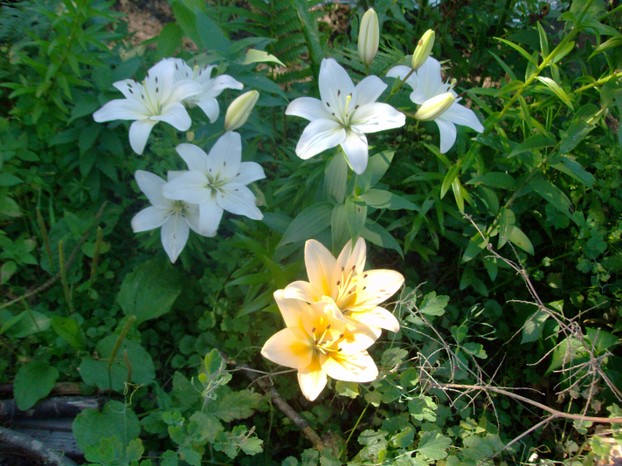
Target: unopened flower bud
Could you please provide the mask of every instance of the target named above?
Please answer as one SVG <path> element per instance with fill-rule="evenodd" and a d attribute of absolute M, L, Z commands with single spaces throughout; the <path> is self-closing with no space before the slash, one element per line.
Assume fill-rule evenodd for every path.
<path fill-rule="evenodd" d="M 428 29 L 423 35 L 419 41 L 414 52 L 412 56 L 411 66 L 415 71 L 425 62 L 430 55 L 434 44 L 435 33 L 432 29 Z"/>
<path fill-rule="evenodd" d="M 369 66 L 372 62 L 378 50 L 379 44 L 379 26 L 377 14 L 374 9 L 370 8 L 366 12 L 361 20 L 358 41 L 358 52 L 360 59 L 365 65 Z"/>
<path fill-rule="evenodd" d="M 225 117 L 224 127 L 225 131 L 233 131 L 239 128 L 246 122 L 256 103 L 259 97 L 259 92 L 252 90 L 241 95 L 234 100 L 228 107 Z"/>
<path fill-rule="evenodd" d="M 443 114 L 448 109 L 449 109 L 456 99 L 452 92 L 445 92 L 447 93 L 440 94 L 425 101 L 414 115 L 415 118 L 422 121 L 429 121 L 434 120 Z"/>

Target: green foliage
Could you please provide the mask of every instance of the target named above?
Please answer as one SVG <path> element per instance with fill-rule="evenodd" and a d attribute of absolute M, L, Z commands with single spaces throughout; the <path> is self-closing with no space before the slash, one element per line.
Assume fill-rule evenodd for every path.
<path fill-rule="evenodd" d="M 620 417 L 622 378 L 620 352 L 622 281 L 622 74 L 621 7 L 598 0 L 549 3 L 537 0 L 473 3 L 454 0 L 435 2 L 376 1 L 329 5 L 325 2 L 254 0 L 244 2 L 171 0 L 171 21 L 147 43 L 132 46 L 123 17 L 109 1 L 31 0 L 3 6 L 0 18 L 0 100 L 6 112 L 0 117 L 0 343 L 0 370 L 12 385 L 18 408 L 29 409 L 52 392 L 59 381 L 77 383 L 85 393 L 106 392 L 111 399 L 99 410 L 85 410 L 75 418 L 72 431 L 88 462 L 101 465 L 200 464 L 366 465 L 577 464 L 613 461 L 611 444 L 622 442 L 617 421 L 607 431 L 582 418 Z M 210 125 L 198 109 L 189 109 L 195 125 L 184 134 L 162 124 L 154 128 L 146 155 L 132 155 L 125 123 L 95 123 L 91 114 L 109 100 L 120 98 L 112 83 L 142 75 L 157 59 L 178 56 L 193 64 L 215 64 L 214 75 L 227 73 L 262 95 L 243 129 L 243 160 L 260 162 L 268 178 L 252 188 L 264 216 L 261 222 L 225 215 L 216 238 L 192 236 L 176 264 L 170 264 L 161 250 L 159 231 L 133 236 L 130 218 L 146 205 L 132 177 L 136 170 L 150 169 L 163 176 L 182 167 L 173 147 L 183 141 L 209 147 L 221 133 L 224 110 L 236 91 L 218 96 L 222 115 Z M 337 253 L 349 239 L 367 239 L 367 268 L 393 269 L 403 273 L 407 286 L 386 305 L 400 321 L 399 333 L 384 332 L 369 352 L 378 365 L 379 377 L 371 383 L 333 381 L 313 404 L 301 396 L 295 375 L 274 371 L 259 355 L 262 344 L 283 326 L 272 293 L 305 276 L 302 251 L 306 240 L 315 238 Z M 368 135 L 370 158 L 364 174 L 353 174 L 340 147 L 304 161 L 295 156 L 296 142 L 308 122 L 283 114 L 289 102 L 301 96 L 317 97 L 320 60 L 331 55 L 347 68 L 356 83 L 373 73 L 389 85 L 380 98 L 408 115 L 404 128 Z M 437 125 L 415 120 L 409 87 L 385 74 L 395 63 L 407 64 L 415 44 L 428 27 L 437 33 L 432 55 L 443 62 L 445 79 L 457 78 L 454 89 L 485 125 L 482 135 L 459 126 L 455 147 L 441 154 Z M 355 51 L 360 16 L 373 5 L 382 25 L 380 51 L 368 71 Z"/>

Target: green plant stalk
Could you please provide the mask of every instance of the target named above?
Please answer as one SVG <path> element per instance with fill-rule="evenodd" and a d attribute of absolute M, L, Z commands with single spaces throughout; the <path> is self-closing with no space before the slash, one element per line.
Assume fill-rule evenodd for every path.
<path fill-rule="evenodd" d="M 127 320 L 114 344 L 108 363 L 107 368 L 109 383 L 109 390 L 112 391 L 112 375 L 111 377 L 112 366 L 116 358 L 117 354 L 131 327 L 136 320 L 136 315 L 131 315 Z M 128 366 L 128 371 L 130 371 L 131 376 L 131 370 Z"/>
<path fill-rule="evenodd" d="M 622 72 L 614 72 L 614 73 L 605 77 L 599 79 L 589 84 L 587 84 L 578 88 L 573 92 L 580 93 L 584 91 L 600 85 L 605 84 L 612 79 L 622 78 Z"/>
<path fill-rule="evenodd" d="M 100 256 L 101 248 L 103 244 L 103 233 L 102 228 L 98 226 L 96 230 L 96 240 L 95 247 L 91 264 L 90 274 L 89 281 L 91 284 L 93 283 L 97 273 L 97 269 Z"/>
<path fill-rule="evenodd" d="M 60 277 L 63 288 L 65 299 L 67 303 L 70 314 L 73 314 L 74 310 L 71 291 L 68 283 L 67 276 L 67 269 L 65 264 L 64 249 L 64 243 L 61 239 L 58 244 L 59 262 L 59 269 Z"/>
<path fill-rule="evenodd" d="M 355 424 L 350 431 L 350 433 L 348 436 L 342 449 L 339 453 L 338 458 L 341 458 L 343 454 L 344 454 L 351 439 L 355 432 L 357 427 L 360 423 L 367 410 L 370 405 L 368 402 L 357 419 L 356 423 Z"/>
<path fill-rule="evenodd" d="M 38 207 L 36 211 L 37 222 L 40 230 L 42 239 L 44 246 L 48 259 L 50 266 L 50 271 L 52 271 L 54 263 L 53 260 L 53 256 L 51 246 L 49 240 L 48 232 L 40 210 Z"/>

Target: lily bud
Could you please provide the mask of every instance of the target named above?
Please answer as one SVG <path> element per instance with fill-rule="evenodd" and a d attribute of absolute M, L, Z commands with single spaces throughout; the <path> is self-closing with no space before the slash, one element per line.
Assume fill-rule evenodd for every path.
<path fill-rule="evenodd" d="M 411 67 L 416 70 L 425 62 L 430 55 L 434 44 L 435 37 L 435 33 L 432 29 L 428 29 L 423 35 L 419 41 L 414 52 L 412 56 Z"/>
<path fill-rule="evenodd" d="M 414 115 L 415 118 L 422 121 L 429 121 L 434 120 L 443 114 L 455 102 L 456 98 L 451 92 L 445 92 L 447 93 L 440 94 L 425 101 Z"/>
<path fill-rule="evenodd" d="M 358 39 L 358 52 L 360 59 L 365 65 L 369 66 L 373 60 L 378 50 L 379 44 L 379 26 L 377 14 L 374 9 L 370 8 L 365 13 L 361 21 Z"/>
<path fill-rule="evenodd" d="M 233 131 L 245 124 L 259 97 L 259 92 L 252 90 L 241 95 L 234 100 L 228 107 L 225 117 L 224 127 L 225 131 Z"/>

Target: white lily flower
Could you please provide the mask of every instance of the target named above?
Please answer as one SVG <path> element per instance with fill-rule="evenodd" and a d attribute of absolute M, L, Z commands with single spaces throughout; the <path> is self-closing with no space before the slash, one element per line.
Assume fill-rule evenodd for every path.
<path fill-rule="evenodd" d="M 368 76 L 355 86 L 344 68 L 332 58 L 322 60 L 319 78 L 319 88 L 321 100 L 309 97 L 297 98 L 288 105 L 285 114 L 304 118 L 310 121 L 301 136 L 296 148 L 296 154 L 303 159 L 308 159 L 330 148 L 341 145 L 349 165 L 359 175 L 365 171 L 368 160 L 368 143 L 365 134 L 400 127 L 405 124 L 405 116 L 388 104 L 376 102 L 387 86 L 378 76 Z"/>
<path fill-rule="evenodd" d="M 445 153 L 454 145 L 457 135 L 456 124 L 463 125 L 481 133 L 484 128 L 473 111 L 458 103 L 460 99 L 449 83 L 442 81 L 441 70 L 441 65 L 436 59 L 429 57 L 417 71 L 404 81 L 414 89 L 409 98 L 415 103 L 421 105 L 425 104 L 428 100 L 433 99 L 442 94 L 451 93 L 455 98 L 454 103 L 434 119 L 440 131 L 440 152 Z M 407 66 L 397 66 L 389 70 L 386 76 L 404 79 L 412 70 Z"/>
<path fill-rule="evenodd" d="M 178 145 L 176 149 L 190 170 L 169 181 L 163 188 L 163 192 L 166 197 L 199 205 L 199 233 L 206 236 L 215 236 L 224 210 L 237 215 L 243 215 L 256 220 L 261 220 L 263 215 L 256 205 L 255 195 L 245 185 L 266 177 L 261 166 L 254 162 L 241 162 L 242 145 L 240 134 L 233 132 L 226 132 L 214 145 L 208 155 L 196 145 L 186 143 Z"/>
<path fill-rule="evenodd" d="M 152 205 L 140 211 L 133 217 L 131 223 L 134 233 L 160 228 L 162 245 L 170 260 L 174 263 L 185 246 L 189 236 L 189 229 L 199 232 L 199 206 L 176 200 L 171 200 L 163 196 L 162 189 L 166 181 L 155 174 L 145 171 L 138 170 L 135 174 L 135 178 L 141 191 L 146 195 Z M 179 173 L 168 172 L 168 180 L 174 179 Z"/>
<path fill-rule="evenodd" d="M 216 121 L 220 113 L 218 101 L 215 99 L 220 95 L 224 89 L 235 89 L 240 90 L 244 88 L 243 84 L 226 74 L 221 75 L 211 78 L 211 74 L 216 65 L 197 66 L 191 67 L 182 59 L 174 59 L 175 67 L 175 77 L 176 81 L 188 79 L 195 82 L 201 86 L 201 91 L 197 94 L 190 96 L 183 101 L 189 107 L 199 106 L 212 124 Z"/>
<path fill-rule="evenodd" d="M 159 121 L 163 121 L 182 131 L 188 130 L 191 125 L 191 118 L 181 101 L 201 92 L 201 86 L 189 80 L 175 81 L 174 77 L 175 71 L 174 62 L 168 58 L 159 62 L 150 69 L 145 79 L 142 83 L 127 79 L 115 82 L 113 86 L 123 93 L 126 99 L 116 99 L 107 103 L 93 114 L 95 122 L 102 122 L 114 120 L 135 120 L 130 127 L 129 134 L 130 144 L 133 150 L 139 155 L 143 153 L 147 140 L 154 125 Z"/>

